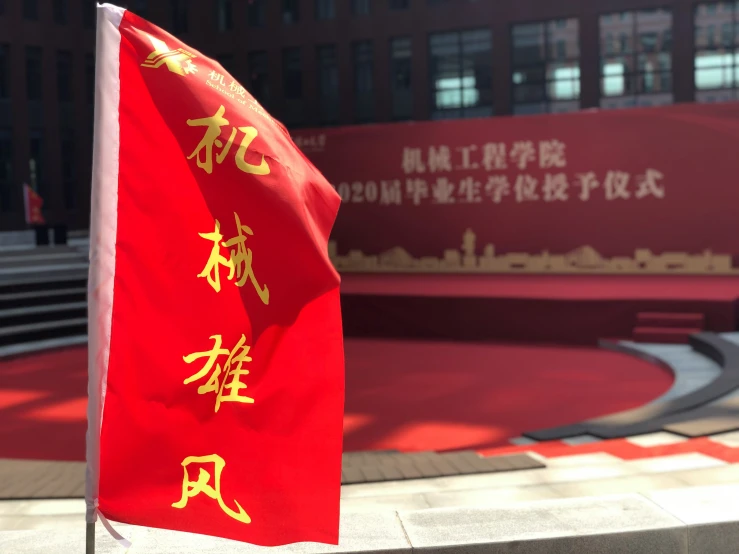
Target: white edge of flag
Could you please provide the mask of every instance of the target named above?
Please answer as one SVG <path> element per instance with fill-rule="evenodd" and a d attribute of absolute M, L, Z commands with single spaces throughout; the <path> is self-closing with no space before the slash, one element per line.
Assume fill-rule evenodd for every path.
<path fill-rule="evenodd" d="M 119 27 L 126 10 L 110 4 L 97 4 L 97 19 L 93 161 L 90 236 L 90 264 L 88 284 L 88 394 L 86 452 L 87 467 L 86 478 L 86 521 L 93 524 L 96 520 L 99 489 L 100 461 L 100 435 L 107 384 L 107 376 L 110 348 L 116 254 L 120 135 L 119 113 L 120 95 L 120 52 L 121 36 Z"/>

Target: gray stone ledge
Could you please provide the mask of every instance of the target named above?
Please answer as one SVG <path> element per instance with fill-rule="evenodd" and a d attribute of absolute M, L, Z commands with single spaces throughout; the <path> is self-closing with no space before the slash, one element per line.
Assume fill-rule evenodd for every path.
<path fill-rule="evenodd" d="M 411 549 L 397 514 L 393 512 L 380 513 L 346 514 L 341 517 L 339 546 L 302 543 L 267 549 L 224 539 L 186 533 L 123 525 L 113 523 L 115 529 L 123 536 L 132 542 L 131 554 L 255 554 L 268 551 L 277 554 L 337 554 L 347 552 L 367 554 L 381 553 L 410 554 Z M 84 524 L 80 523 L 78 530 L 50 531 L 12 531 L 0 532 L 0 552 L 18 554 L 78 554 L 84 551 Z M 96 527 L 96 554 L 122 554 L 126 551 L 105 531 L 99 521 Z"/>
<path fill-rule="evenodd" d="M 739 485 L 722 485 L 655 491 L 644 495 L 665 510 L 673 514 L 688 526 L 689 553 L 712 553 L 739 552 Z"/>
<path fill-rule="evenodd" d="M 87 345 L 88 341 L 87 335 L 75 335 L 69 336 L 15 344 L 0 347 L 0 359 L 18 356 L 46 352 L 44 351 L 53 350 L 75 346 Z"/>
<path fill-rule="evenodd" d="M 509 507 L 484 509 L 464 508 L 429 509 L 394 513 L 346 513 L 342 515 L 340 545 L 336 547 L 313 544 L 290 545 L 271 550 L 280 554 L 321 554 L 360 553 L 410 554 L 415 550 L 431 554 L 736 554 L 739 541 L 739 486 L 730 485 L 654 492 L 644 496 L 635 494 L 543 501 L 515 504 Z M 116 524 L 117 531 L 134 543 L 129 553 L 166 554 L 255 554 L 266 549 L 217 538 Z M 0 552 L 73 554 L 84 551 L 84 525 L 81 521 L 73 527 L 50 531 L 0 531 Z M 97 554 L 117 554 L 125 551 L 97 524 Z"/>
<path fill-rule="evenodd" d="M 618 495 L 609 497 L 550 500 L 514 505 L 508 508 L 482 509 L 441 509 L 401 513 L 400 517 L 412 545 L 427 552 L 465 554 L 487 554 L 513 552 L 524 554 L 576 554 L 622 553 L 627 554 L 687 554 L 687 532 L 683 523 L 640 495 Z"/>

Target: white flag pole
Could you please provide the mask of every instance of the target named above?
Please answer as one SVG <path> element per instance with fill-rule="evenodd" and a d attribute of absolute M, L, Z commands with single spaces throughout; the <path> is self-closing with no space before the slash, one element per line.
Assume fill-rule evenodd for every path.
<path fill-rule="evenodd" d="M 120 96 L 120 50 L 121 36 L 119 28 L 125 10 L 109 4 L 97 5 L 97 15 L 94 128 L 90 240 L 90 265 L 88 283 L 88 397 L 86 451 L 86 554 L 95 554 L 95 526 L 98 516 L 106 523 L 98 509 L 100 464 L 100 435 L 107 383 L 116 252 L 118 185 L 120 138 L 119 112 Z"/>

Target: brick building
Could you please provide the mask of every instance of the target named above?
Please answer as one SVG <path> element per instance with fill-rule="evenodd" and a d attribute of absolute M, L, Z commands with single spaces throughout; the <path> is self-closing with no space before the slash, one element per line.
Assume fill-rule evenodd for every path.
<path fill-rule="evenodd" d="M 707 102 L 735 99 L 739 82 L 739 2 L 701 2 L 689 0 L 127 0 L 128 8 L 160 25 L 209 56 L 215 57 L 274 114 L 291 128 L 393 121 L 561 112 L 594 107 L 610 108 L 698 101 Z M 67 223 L 74 229 L 88 225 L 94 77 L 94 2 L 90 0 L 0 0 L 0 230 L 23 228 L 21 182 L 32 181 L 46 200 L 45 212 L 50 223 Z"/>

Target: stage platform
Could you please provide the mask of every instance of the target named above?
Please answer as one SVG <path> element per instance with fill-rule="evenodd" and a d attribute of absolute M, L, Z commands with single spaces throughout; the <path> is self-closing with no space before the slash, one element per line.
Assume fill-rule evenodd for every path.
<path fill-rule="evenodd" d="M 601 339 L 631 339 L 640 313 L 701 314 L 705 317 L 704 331 L 730 332 L 737 328 L 737 301 L 739 297 L 739 277 L 716 276 L 610 275 L 397 275 L 343 274 L 342 279 L 342 303 L 345 334 L 351 337 L 383 337 L 464 340 L 485 340 L 543 342 L 595 345 Z"/>

